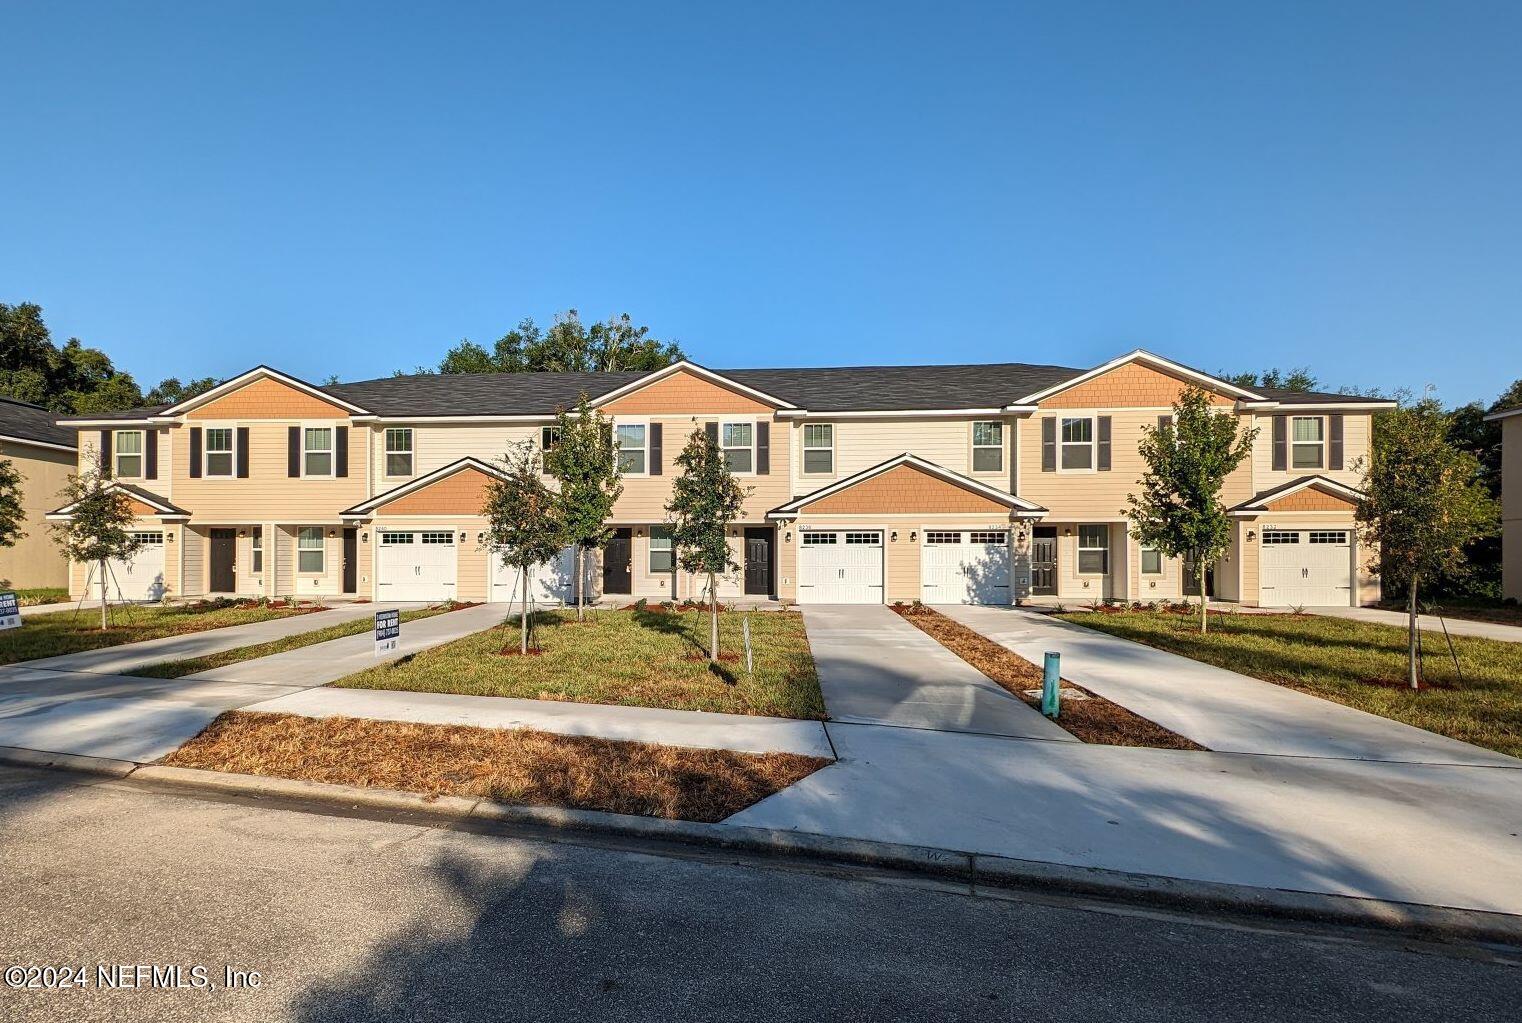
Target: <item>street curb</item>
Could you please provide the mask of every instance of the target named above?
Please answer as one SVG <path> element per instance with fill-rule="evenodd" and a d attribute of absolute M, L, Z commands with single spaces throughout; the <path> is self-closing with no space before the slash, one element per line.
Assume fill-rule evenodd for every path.
<path fill-rule="evenodd" d="M 115 759 L 60 753 L 52 753 L 17 747 L 0 746 L 0 763 L 26 767 L 56 768 L 123 778 L 139 767 L 135 762 Z"/>
<path fill-rule="evenodd" d="M 136 767 L 128 762 L 0 748 L 0 762 L 112 774 L 134 785 L 271 797 L 312 804 L 315 813 L 325 804 L 429 815 L 446 824 L 493 823 L 547 830 L 670 842 L 770 857 L 803 859 L 841 866 L 896 871 L 967 884 L 973 888 L 1084 895 L 1135 905 L 1186 912 L 1210 912 L 1370 929 L 1447 942 L 1477 942 L 1522 946 L 1522 916 L 1500 913 L 1178 878 L 793 831 L 659 819 L 587 810 L 516 805 L 465 797 L 430 797 L 399 791 L 152 765 Z"/>

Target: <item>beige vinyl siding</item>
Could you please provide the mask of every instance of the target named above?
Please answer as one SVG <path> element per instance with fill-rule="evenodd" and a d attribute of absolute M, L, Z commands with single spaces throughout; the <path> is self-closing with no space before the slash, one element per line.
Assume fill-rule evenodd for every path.
<path fill-rule="evenodd" d="M 392 423 L 374 426 L 368 433 L 374 494 L 379 494 L 463 458 L 472 457 L 491 463 L 499 461 L 509 450 L 527 440 L 538 449 L 542 424 L 501 424 Z M 414 471 L 411 476 L 386 476 L 386 432 L 387 428 L 410 428 L 413 432 L 413 453 Z"/>
<path fill-rule="evenodd" d="M 1126 561 L 1126 528 L 1123 522 L 1100 523 L 1092 522 L 1043 523 L 1055 525 L 1057 529 L 1058 557 L 1058 597 L 1070 601 L 1091 601 L 1111 598 L 1128 599 Z M 1102 525 L 1107 526 L 1110 546 L 1108 570 L 1105 574 L 1088 574 L 1078 572 L 1079 525 Z"/>
<path fill-rule="evenodd" d="M 1175 558 L 1161 557 L 1162 572 L 1158 574 L 1144 574 L 1141 570 L 1141 545 L 1132 537 L 1128 537 L 1126 556 L 1128 571 L 1130 599 L 1143 602 L 1178 599 L 1182 591 L 1182 560 Z"/>
<path fill-rule="evenodd" d="M 0 459 L 9 460 L 21 478 L 20 499 L 24 516 L 20 529 L 26 534 L 9 547 L 0 547 L 0 587 L 19 588 L 69 585 L 69 574 L 66 559 L 52 538 L 44 515 L 64 503 L 62 491 L 75 467 L 76 453 L 11 442 L 0 442 Z"/>
<path fill-rule="evenodd" d="M 1346 413 L 1343 419 L 1343 470 L 1293 468 L 1287 456 L 1287 471 L 1277 472 L 1273 470 L 1273 415 L 1260 415 L 1253 417 L 1253 424 L 1259 428 L 1251 458 L 1255 493 L 1267 491 L 1308 475 L 1321 475 L 1356 488 L 1362 485 L 1362 474 L 1356 466 L 1368 458 L 1373 416 L 1367 413 Z M 1293 426 L 1287 421 L 1286 430 L 1288 435 Z M 1327 425 L 1325 434 L 1329 443 L 1330 429 Z M 1295 414 L 1291 411 L 1284 414 L 1292 418 Z M 1324 417 L 1326 413 L 1313 413 Z M 1325 456 L 1329 457 L 1329 444 Z"/>
<path fill-rule="evenodd" d="M 342 570 L 343 542 L 341 529 L 330 524 L 312 523 L 281 525 L 277 530 L 280 548 L 281 570 L 278 575 L 280 586 L 277 596 L 292 596 L 304 598 L 342 594 Z M 323 573 L 298 572 L 298 546 L 300 530 L 308 526 L 320 526 L 323 530 L 325 556 Z"/>
<path fill-rule="evenodd" d="M 907 451 L 923 459 L 1008 492 L 1010 448 L 1014 421 L 997 416 L 972 416 L 965 418 L 904 417 L 823 419 L 790 422 L 790 444 L 795 496 L 804 495 L 886 461 Z M 802 473 L 804 422 L 816 424 L 830 422 L 834 432 L 834 472 L 830 474 L 806 474 Z M 1003 467 L 997 472 L 972 472 L 972 423 L 976 422 L 999 421 L 1003 423 Z"/>
<path fill-rule="evenodd" d="M 206 594 L 207 548 L 205 536 L 201 530 L 187 527 L 181 530 L 179 542 L 181 549 L 182 594 L 188 597 L 200 596 Z"/>
<path fill-rule="evenodd" d="M 172 449 L 172 471 L 175 503 L 191 512 L 193 523 L 211 525 L 246 523 L 274 520 L 285 522 L 304 521 L 313 524 L 337 523 L 340 511 L 366 498 L 366 429 L 349 429 L 349 475 L 344 478 L 321 479 L 295 478 L 288 476 L 288 427 L 303 427 L 301 420 L 228 423 L 231 427 L 246 426 L 250 432 L 249 478 L 191 478 L 189 474 L 189 427 L 178 427 Z M 211 421 L 196 424 L 204 429 L 223 425 Z M 325 421 L 323 427 L 344 425 L 336 421 Z"/>
<path fill-rule="evenodd" d="M 766 416 L 734 414 L 722 416 L 619 416 L 616 423 L 662 423 L 662 476 L 628 475 L 623 478 L 623 491 L 610 519 L 619 523 L 641 523 L 664 522 L 668 516 L 664 508 L 670 500 L 672 482 L 681 471 L 674 463 L 693 432 L 703 430 L 707 421 L 762 421 Z M 739 483 L 750 491 L 744 502 L 743 522 L 757 524 L 764 522 L 766 513 L 791 499 L 787 425 L 773 421 L 771 426 L 770 471 L 767 475 L 737 474 Z"/>

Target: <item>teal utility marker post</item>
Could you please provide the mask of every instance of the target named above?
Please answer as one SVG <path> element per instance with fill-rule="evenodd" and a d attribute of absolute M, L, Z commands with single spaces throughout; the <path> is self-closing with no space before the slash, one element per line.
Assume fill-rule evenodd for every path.
<path fill-rule="evenodd" d="M 1060 653 L 1050 651 L 1045 653 L 1044 662 L 1041 708 L 1043 714 L 1052 719 L 1058 718 L 1060 711 Z"/>

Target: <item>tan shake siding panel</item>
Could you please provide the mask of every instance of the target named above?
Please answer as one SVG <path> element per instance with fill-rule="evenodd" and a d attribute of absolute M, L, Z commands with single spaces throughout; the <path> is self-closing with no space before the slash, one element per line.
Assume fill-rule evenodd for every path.
<path fill-rule="evenodd" d="M 20 500 L 24 517 L 20 528 L 26 535 L 16 540 L 13 546 L 0 549 L 0 586 L 15 588 L 69 585 L 69 569 L 66 559 L 52 538 L 45 515 L 64 503 L 62 492 L 75 468 L 77 454 L 0 441 L 0 457 L 10 461 L 21 478 Z"/>
<path fill-rule="evenodd" d="M 1506 597 L 1522 600 L 1522 414 L 1502 419 L 1502 447 L 1503 593 Z"/>
<path fill-rule="evenodd" d="M 1266 506 L 1269 512 L 1341 512 L 1352 513 L 1355 509 L 1355 505 L 1346 499 L 1326 492 L 1314 487 L 1309 487 L 1268 503 Z"/>
<path fill-rule="evenodd" d="M 1042 409 L 1059 409 L 1158 408 L 1171 407 L 1190 382 L 1134 361 L 1062 391 L 1038 403 Z M 1223 394 L 1211 393 L 1212 404 L 1233 405 L 1235 399 Z"/>
<path fill-rule="evenodd" d="M 771 414 L 772 407 L 747 395 L 726 388 L 684 370 L 673 374 L 617 399 L 600 409 L 606 415 L 661 415 L 677 409 L 696 414 Z"/>
<path fill-rule="evenodd" d="M 796 495 L 803 495 L 860 472 L 907 452 L 947 469 L 973 478 L 1007 492 L 1009 476 L 1009 453 L 1014 421 L 997 416 L 958 418 L 852 418 L 813 421 L 820 423 L 828 422 L 833 428 L 835 472 L 828 474 L 803 474 L 802 466 L 803 421 L 792 421 L 788 429 Z M 971 472 L 971 438 L 973 421 L 998 421 L 1004 424 L 1004 467 L 998 471 L 979 473 Z"/>
<path fill-rule="evenodd" d="M 237 423 L 229 421 L 229 425 L 249 427 L 250 435 L 249 478 L 190 478 L 189 473 L 189 450 L 188 427 L 180 427 L 172 448 L 174 503 L 190 511 L 195 524 L 231 524 L 276 521 L 285 522 L 304 521 L 312 524 L 337 522 L 339 512 L 361 501 L 367 496 L 365 466 L 366 430 L 349 429 L 349 475 L 344 478 L 293 478 L 288 476 L 288 428 L 298 422 L 265 422 Z"/>
<path fill-rule="evenodd" d="M 385 433 L 387 426 L 376 425 L 371 432 L 372 478 L 377 481 L 375 492 L 379 493 L 436 470 L 466 457 L 473 457 L 493 464 L 526 441 L 538 448 L 542 424 L 450 424 L 422 422 L 399 423 L 388 426 L 410 428 L 413 432 L 414 472 L 409 476 L 386 476 Z"/>
<path fill-rule="evenodd" d="M 381 506 L 377 513 L 384 516 L 417 515 L 480 515 L 485 505 L 490 481 L 487 475 L 474 468 L 467 468 Z"/>
<path fill-rule="evenodd" d="M 1258 429 L 1251 459 L 1255 492 L 1268 491 L 1309 475 L 1321 475 L 1356 489 L 1362 486 L 1362 467 L 1368 460 L 1373 416 L 1367 413 L 1345 413 L 1344 418 L 1344 466 L 1343 470 L 1315 469 L 1296 469 L 1290 466 L 1284 471 L 1274 471 L 1272 467 L 1272 415 L 1255 415 L 1252 422 Z"/>
<path fill-rule="evenodd" d="M 253 381 L 240 388 L 186 413 L 186 420 L 260 419 L 283 418 L 318 419 L 341 419 L 349 417 L 349 412 L 331 403 L 266 376 Z"/>
<path fill-rule="evenodd" d="M 716 421 L 716 416 L 689 415 L 657 416 L 634 421 L 661 424 L 663 433 L 662 476 L 630 475 L 623 477 L 623 492 L 615 506 L 611 520 L 620 524 L 665 522 L 668 517 L 664 507 L 670 500 L 672 483 L 682 470 L 674 462 L 694 431 L 703 431 L 705 422 Z M 773 422 L 771 430 L 770 471 L 767 475 L 737 475 L 738 483 L 749 492 L 743 503 L 742 522 L 763 523 L 767 512 L 789 501 L 793 495 L 791 491 L 785 425 Z M 766 417 L 756 417 L 757 423 Z"/>
<path fill-rule="evenodd" d="M 912 466 L 901 465 L 806 505 L 806 511 L 812 515 L 841 514 L 848 515 L 966 513 L 1002 513 L 1007 517 L 1009 509 L 1000 502 L 940 479 Z"/>

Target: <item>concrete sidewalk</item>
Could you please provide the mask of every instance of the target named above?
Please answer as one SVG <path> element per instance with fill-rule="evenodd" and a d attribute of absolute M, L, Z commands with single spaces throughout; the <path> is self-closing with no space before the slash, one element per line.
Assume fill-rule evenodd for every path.
<path fill-rule="evenodd" d="M 497 728 L 526 728 L 567 735 L 757 753 L 785 752 L 833 759 L 834 753 L 821 722 L 745 715 L 495 697 L 322 687 L 282 696 L 243 708 L 250 711 L 297 714 L 311 717 L 344 716 L 384 720 Z"/>
<path fill-rule="evenodd" d="M 830 720 L 1076 742 L 1075 738 L 883 605 L 809 605 L 802 608 L 806 630 L 816 664 Z"/>
<path fill-rule="evenodd" d="M 1505 642 L 1522 643 L 1522 626 L 1518 626 L 1456 618 L 1434 614 L 1421 614 L 1418 627 L 1424 631 L 1442 633 L 1445 623 L 1447 632 L 1453 635 L 1490 639 Z M 1408 616 L 1405 612 L 1365 607 L 1307 607 L 1305 612 L 1310 614 L 1392 626 L 1404 630 L 1408 628 Z"/>
<path fill-rule="evenodd" d="M 892 842 L 1155 875 L 1522 914 L 1522 776 L 1505 769 L 1254 756 L 1031 741 L 834 723 L 827 726 L 841 760 L 728 819 L 724 823 Z"/>
<path fill-rule="evenodd" d="M 935 608 L 1038 665 L 1047 650 L 1062 653 L 1062 676 L 1214 751 L 1309 757 L 1439 764 L 1466 764 L 1522 769 L 1522 760 L 1171 653 L 1016 608 L 951 605 Z"/>

